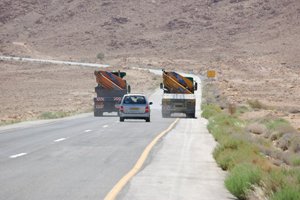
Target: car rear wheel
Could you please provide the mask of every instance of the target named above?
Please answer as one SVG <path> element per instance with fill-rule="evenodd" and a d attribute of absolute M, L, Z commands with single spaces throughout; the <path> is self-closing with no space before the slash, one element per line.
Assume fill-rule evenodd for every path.
<path fill-rule="evenodd" d="M 124 122 L 124 118 L 122 117 L 120 117 L 120 122 Z"/>
<path fill-rule="evenodd" d="M 148 117 L 147 119 L 146 117 L 146 122 L 150 122 L 150 117 Z"/>

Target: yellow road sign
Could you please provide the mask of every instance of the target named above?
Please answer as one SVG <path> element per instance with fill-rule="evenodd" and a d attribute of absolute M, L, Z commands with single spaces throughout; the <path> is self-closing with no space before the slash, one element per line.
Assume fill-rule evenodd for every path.
<path fill-rule="evenodd" d="M 216 76 L 216 71 L 214 70 L 208 70 L 207 73 L 207 77 L 210 78 L 215 78 Z"/>

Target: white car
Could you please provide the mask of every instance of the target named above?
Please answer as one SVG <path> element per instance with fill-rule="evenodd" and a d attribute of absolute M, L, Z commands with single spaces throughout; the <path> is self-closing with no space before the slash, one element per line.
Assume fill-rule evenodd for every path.
<path fill-rule="evenodd" d="M 145 122 L 150 122 L 150 105 L 152 105 L 152 102 L 149 102 L 146 96 L 142 94 L 127 94 L 125 95 L 124 95 L 119 106 L 119 112 L 120 122 L 124 122 L 125 119 L 143 119 L 147 121 Z"/>

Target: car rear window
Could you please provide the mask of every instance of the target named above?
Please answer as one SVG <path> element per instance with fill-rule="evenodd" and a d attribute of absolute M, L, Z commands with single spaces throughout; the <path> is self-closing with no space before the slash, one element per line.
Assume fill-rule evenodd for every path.
<path fill-rule="evenodd" d="M 144 96 L 126 96 L 124 99 L 123 104 L 146 104 L 146 100 Z"/>

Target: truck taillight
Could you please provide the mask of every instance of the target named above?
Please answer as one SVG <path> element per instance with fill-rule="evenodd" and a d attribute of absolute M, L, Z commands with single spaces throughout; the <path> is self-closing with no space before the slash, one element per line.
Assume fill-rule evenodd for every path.
<path fill-rule="evenodd" d="M 147 105 L 145 109 L 145 113 L 148 113 L 149 111 L 149 106 Z"/>
<path fill-rule="evenodd" d="M 122 106 L 120 106 L 119 110 L 120 112 L 124 112 L 124 107 Z"/>

